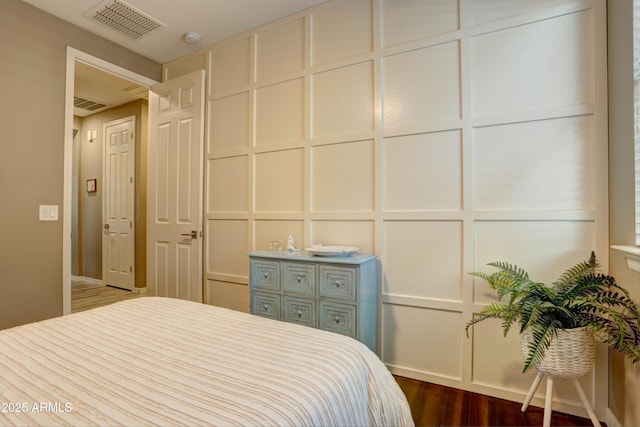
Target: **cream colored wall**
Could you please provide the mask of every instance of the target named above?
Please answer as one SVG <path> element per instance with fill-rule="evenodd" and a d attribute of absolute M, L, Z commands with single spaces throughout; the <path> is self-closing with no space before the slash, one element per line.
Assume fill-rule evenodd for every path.
<path fill-rule="evenodd" d="M 112 121 L 135 115 L 135 139 L 136 143 L 135 180 L 136 229 L 135 246 L 135 287 L 146 287 L 146 182 L 147 110 L 147 100 L 139 100 L 98 113 L 83 118 L 79 137 L 81 141 L 78 183 L 79 189 L 79 214 L 81 249 L 81 267 L 83 277 L 102 279 L 102 247 L 103 227 L 102 214 L 104 148 L 103 133 L 104 125 Z M 97 191 L 93 193 L 86 192 L 86 180 L 97 178 Z M 96 130 L 98 137 L 90 142 L 87 137 L 88 130 Z M 143 213 L 139 210 L 144 206 Z"/>
<path fill-rule="evenodd" d="M 0 128 L 2 135 L 0 146 L 0 195 L 3 205 L 0 215 L 0 233 L 3 243 L 0 247 L 0 329 L 61 315 L 62 311 L 62 239 L 70 237 L 62 234 L 64 124 L 66 48 L 70 46 L 151 78 L 160 79 L 161 65 L 58 19 L 18 0 L 1 0 L 0 5 L 0 53 L 2 64 L 0 68 Z M 55 222 L 42 222 L 38 220 L 39 204 L 59 205 L 59 220 Z"/>
<path fill-rule="evenodd" d="M 103 166 L 103 149 L 102 124 L 109 120 L 104 120 L 100 114 L 83 118 L 80 134 L 80 158 L 78 166 L 79 174 L 78 178 L 79 192 L 78 204 L 79 222 L 79 234 L 81 245 L 81 269 L 83 277 L 102 280 L 102 206 L 103 182 L 102 178 Z M 87 192 L 85 182 L 89 179 L 97 179 L 96 192 Z M 96 131 L 97 138 L 90 142 L 87 137 L 87 131 Z"/>
<path fill-rule="evenodd" d="M 136 163 L 135 186 L 136 190 L 135 195 L 135 213 L 136 217 L 135 244 L 135 287 L 146 287 L 147 282 L 146 267 L 147 252 L 146 254 L 147 237 L 146 232 L 147 210 L 147 161 L 148 157 L 147 153 L 148 141 L 148 102 L 144 100 L 141 104 L 140 114 L 139 139 L 140 143 L 136 147 Z"/>
<path fill-rule="evenodd" d="M 379 256 L 381 277 L 380 338 L 381 357 L 395 373 L 521 401 L 533 378 L 522 374 L 518 340 L 514 334 L 504 339 L 497 324 L 482 324 L 471 339 L 464 337 L 464 323 L 491 298 L 483 284 L 475 284 L 467 272 L 484 268 L 486 262 L 502 258 L 521 265 L 539 280 L 554 280 L 567 266 L 586 259 L 593 248 L 607 266 L 607 173 L 605 11 L 603 2 L 483 0 L 470 2 L 406 0 L 334 1 L 248 32 L 165 65 L 164 76 L 169 79 L 195 68 L 208 69 L 208 110 L 205 193 L 205 286 L 207 303 L 248 310 L 248 251 L 267 249 L 268 241 L 292 236 L 302 248 L 314 243 L 355 245 Z M 578 398 L 570 384 L 559 384 L 555 408 L 582 414 Z M 594 376 L 582 380 L 589 396 L 601 395 Z M 597 404 L 600 415 L 606 405 L 606 385 Z"/>
<path fill-rule="evenodd" d="M 634 133 L 633 42 L 633 1 L 608 1 L 608 34 L 609 78 L 609 115 L 610 127 L 609 131 L 610 173 L 610 244 L 634 246 L 634 156 L 633 149 Z M 640 425 L 640 368 L 636 365 L 632 365 L 624 358 L 618 354 L 612 354 L 609 387 L 610 391 L 609 404 L 611 411 L 617 422 L 624 426 L 633 426 Z M 622 253 L 611 249 L 611 273 L 619 284 L 629 289 L 636 300 L 640 300 L 640 274 L 629 269 Z"/>

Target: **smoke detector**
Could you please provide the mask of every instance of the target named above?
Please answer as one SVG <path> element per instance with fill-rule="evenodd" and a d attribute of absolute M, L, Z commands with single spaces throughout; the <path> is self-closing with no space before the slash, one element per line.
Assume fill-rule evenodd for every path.
<path fill-rule="evenodd" d="M 186 32 L 183 37 L 185 42 L 190 45 L 197 44 L 200 42 L 201 38 L 200 34 L 199 34 L 195 32 Z"/>

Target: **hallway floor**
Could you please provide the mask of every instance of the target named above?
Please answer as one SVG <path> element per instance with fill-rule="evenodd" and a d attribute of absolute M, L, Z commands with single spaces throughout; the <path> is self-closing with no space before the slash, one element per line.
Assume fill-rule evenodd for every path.
<path fill-rule="evenodd" d="M 114 303 L 120 301 L 145 296 L 145 292 L 137 293 L 123 289 L 91 283 L 75 278 L 72 282 L 72 313 L 78 312 Z"/>

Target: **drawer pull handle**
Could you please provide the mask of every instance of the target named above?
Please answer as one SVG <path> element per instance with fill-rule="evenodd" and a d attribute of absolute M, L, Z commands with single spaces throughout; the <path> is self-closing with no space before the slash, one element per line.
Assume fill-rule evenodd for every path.
<path fill-rule="evenodd" d="M 334 315 L 334 320 L 336 324 L 339 324 L 340 322 L 340 317 L 336 315 L 335 317 Z"/>
<path fill-rule="evenodd" d="M 265 312 L 268 311 L 269 307 L 270 307 L 269 304 L 265 304 L 264 303 L 263 308 Z"/>
<path fill-rule="evenodd" d="M 341 281 L 337 280 L 335 281 L 335 285 L 338 289 L 339 288 L 344 284 Z"/>
<path fill-rule="evenodd" d="M 301 318 L 302 316 L 302 311 L 300 310 L 298 310 L 296 314 L 298 318 Z"/>
<path fill-rule="evenodd" d="M 263 273 L 263 277 L 266 279 L 268 279 L 270 275 L 268 272 L 264 272 L 266 273 Z"/>
<path fill-rule="evenodd" d="M 302 281 L 302 276 L 298 275 L 297 278 L 297 283 L 301 283 Z"/>

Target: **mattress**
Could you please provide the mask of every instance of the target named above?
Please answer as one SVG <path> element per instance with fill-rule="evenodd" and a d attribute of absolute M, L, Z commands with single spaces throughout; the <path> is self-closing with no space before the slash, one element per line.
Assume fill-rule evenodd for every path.
<path fill-rule="evenodd" d="M 0 425 L 90 425 L 157 426 L 234 425 L 257 426 L 412 426 L 413 422 L 406 399 L 393 377 L 373 352 L 356 340 L 337 334 L 202 304 L 168 298 L 146 297 L 121 302 L 92 310 L 0 331 Z"/>

